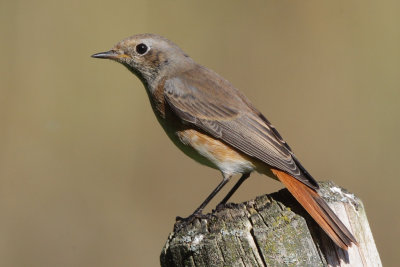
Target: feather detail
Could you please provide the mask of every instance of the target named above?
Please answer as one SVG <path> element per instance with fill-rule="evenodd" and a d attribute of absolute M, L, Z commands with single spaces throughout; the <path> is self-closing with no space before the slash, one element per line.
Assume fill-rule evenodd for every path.
<path fill-rule="evenodd" d="M 164 89 L 164 98 L 173 113 L 185 124 L 200 130 L 208 135 L 225 143 L 237 150 L 274 168 L 285 171 L 309 186 L 316 189 L 318 185 L 312 177 L 301 165 L 294 155 L 290 148 L 277 131 L 263 115 L 251 104 L 249 100 L 227 81 L 217 74 L 196 64 L 193 68 L 168 78 L 165 82 Z"/>

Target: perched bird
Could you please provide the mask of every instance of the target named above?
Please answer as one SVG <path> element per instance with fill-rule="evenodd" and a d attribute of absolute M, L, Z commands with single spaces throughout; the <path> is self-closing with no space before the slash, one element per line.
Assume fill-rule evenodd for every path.
<path fill-rule="evenodd" d="M 147 92 L 153 110 L 159 122 L 173 143 L 187 155 L 202 164 L 220 170 L 223 177 L 222 181 L 196 210 L 193 214 L 183 220 L 189 221 L 201 215 L 204 208 L 234 174 L 243 174 L 220 204 L 225 204 L 238 187 L 248 178 L 251 172 L 256 171 L 281 181 L 289 191 L 335 243 L 344 249 L 358 242 L 318 193 L 319 185 L 300 163 L 289 146 L 274 127 L 251 103 L 247 98 L 220 75 L 198 64 L 175 44 L 167 39 L 156 34 L 138 34 L 121 41 L 110 50 L 92 55 L 92 57 L 110 59 L 122 64 L 142 81 Z"/>

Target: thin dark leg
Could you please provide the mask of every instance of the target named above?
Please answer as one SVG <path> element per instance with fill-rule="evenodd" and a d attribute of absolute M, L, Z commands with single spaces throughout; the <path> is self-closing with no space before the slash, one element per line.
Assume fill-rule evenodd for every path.
<path fill-rule="evenodd" d="M 218 205 L 217 207 L 221 205 L 223 205 L 227 203 L 227 202 L 230 198 L 236 191 L 241 185 L 250 175 L 250 173 L 244 173 L 240 178 L 238 181 L 228 193 L 224 198 Z"/>
<path fill-rule="evenodd" d="M 224 174 L 223 179 L 221 182 L 211 193 L 203 202 L 189 217 L 185 218 L 178 217 L 175 219 L 180 220 L 190 220 L 190 218 L 196 216 L 196 215 L 200 215 L 202 211 L 205 207 L 214 197 L 223 187 L 229 181 L 232 176 L 233 175 L 225 175 Z"/>
<path fill-rule="evenodd" d="M 225 176 L 224 174 L 223 179 L 221 182 L 211 193 L 205 200 L 193 213 L 194 214 L 192 215 L 201 213 L 202 211 L 206 206 L 215 196 L 226 184 L 230 179 L 232 176 L 233 175 Z"/>

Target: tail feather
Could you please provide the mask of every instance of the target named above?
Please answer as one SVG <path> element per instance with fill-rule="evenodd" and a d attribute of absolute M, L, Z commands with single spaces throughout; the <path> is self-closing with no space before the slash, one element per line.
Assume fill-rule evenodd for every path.
<path fill-rule="evenodd" d="M 317 192 L 290 175 L 282 171 L 275 169 L 270 169 L 286 187 L 289 191 L 311 216 L 317 223 L 337 245 L 346 250 L 353 244 L 351 243 L 358 245 L 357 241 L 347 228 L 330 208 L 327 203 L 323 200 Z"/>

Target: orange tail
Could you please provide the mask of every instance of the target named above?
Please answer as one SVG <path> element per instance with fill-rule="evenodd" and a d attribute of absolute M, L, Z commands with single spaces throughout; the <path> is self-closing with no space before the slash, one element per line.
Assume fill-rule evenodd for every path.
<path fill-rule="evenodd" d="M 353 244 L 351 243 L 358 245 L 357 241 L 346 227 L 329 207 L 325 201 L 320 197 L 318 193 L 295 178 L 284 172 L 276 169 L 271 169 L 272 171 L 287 188 L 289 191 L 318 224 L 338 246 L 346 250 Z"/>

